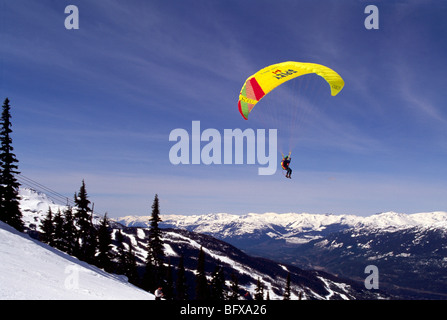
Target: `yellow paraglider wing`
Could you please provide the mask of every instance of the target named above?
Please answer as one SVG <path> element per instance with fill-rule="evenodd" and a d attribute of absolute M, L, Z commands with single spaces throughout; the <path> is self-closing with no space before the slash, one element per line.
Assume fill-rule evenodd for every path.
<path fill-rule="evenodd" d="M 311 63 L 305 63 L 289 61 L 272 65 L 262 69 L 251 76 L 246 80 L 242 88 L 239 96 L 238 107 L 241 114 L 246 121 L 248 116 L 248 115 L 256 104 L 268 93 L 278 86 L 290 80 L 302 75 L 314 73 L 324 78 L 330 86 L 332 96 L 337 95 L 342 89 L 344 85 L 344 81 L 336 72 L 329 68 L 322 65 Z"/>

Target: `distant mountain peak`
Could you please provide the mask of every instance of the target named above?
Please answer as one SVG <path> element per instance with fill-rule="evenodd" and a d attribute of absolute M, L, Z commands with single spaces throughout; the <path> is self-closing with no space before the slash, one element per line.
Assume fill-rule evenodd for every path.
<path fill-rule="evenodd" d="M 244 215 L 237 215 L 225 213 L 220 213 L 201 215 L 161 215 L 162 222 L 161 226 L 168 228 L 179 228 L 212 235 L 218 238 L 223 239 L 238 237 L 247 234 L 263 233 L 276 239 L 280 238 L 293 243 L 304 243 L 323 236 L 328 232 L 356 227 L 378 229 L 383 231 L 416 227 L 428 227 L 447 228 L 447 212 L 440 211 L 423 213 L 407 214 L 390 211 L 364 217 L 353 215 L 319 214 L 303 213 L 251 213 Z M 126 226 L 143 227 L 149 227 L 149 216 L 125 216 L 114 220 Z"/>

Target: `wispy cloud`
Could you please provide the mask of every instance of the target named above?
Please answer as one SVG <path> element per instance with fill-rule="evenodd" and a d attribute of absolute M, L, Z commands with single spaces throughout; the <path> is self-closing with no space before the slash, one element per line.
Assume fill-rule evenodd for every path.
<path fill-rule="evenodd" d="M 427 125 L 431 123 L 436 126 L 439 125 L 447 125 L 447 113 L 445 112 L 444 105 L 445 101 L 437 100 L 436 95 L 440 95 L 437 91 L 435 95 L 430 96 L 432 90 L 427 82 L 430 81 L 439 81 L 436 79 L 424 80 L 420 78 L 416 71 L 411 68 L 407 67 L 401 65 L 399 69 L 399 81 L 396 82 L 399 93 L 404 105 L 410 110 L 414 112 L 416 117 L 422 116 L 428 120 Z"/>
<path fill-rule="evenodd" d="M 80 30 L 71 32 L 64 29 L 64 2 L 23 0 L 3 2 L 2 23 L 0 52 L 4 69 L 0 93 L 10 96 L 14 109 L 14 140 L 24 173 L 55 189 L 72 195 L 84 177 L 97 206 L 114 215 L 135 213 L 145 214 L 155 193 L 159 192 L 167 213 L 203 213 L 213 211 L 231 211 L 237 213 L 256 211 L 368 212 L 405 207 L 407 202 L 420 207 L 431 202 L 442 206 L 440 191 L 445 190 L 445 184 L 425 175 L 420 164 L 423 157 L 438 172 L 444 172 L 445 132 L 447 117 L 444 109 L 445 39 L 445 22 L 439 2 L 421 5 L 417 1 L 379 4 L 381 24 L 379 30 L 368 32 L 363 27 L 364 3 L 265 1 L 214 1 L 185 2 L 153 1 L 76 1 L 80 11 Z M 179 127 L 189 130 L 192 120 L 202 120 L 202 127 L 229 128 L 256 126 L 255 122 L 243 120 L 237 112 L 237 98 L 244 80 L 263 66 L 287 60 L 307 61 L 329 65 L 345 79 L 346 86 L 338 96 L 316 101 L 301 100 L 301 110 L 307 114 L 298 120 L 300 157 L 294 158 L 292 181 L 284 181 L 281 176 L 259 177 L 255 166 L 174 166 L 169 163 L 169 131 Z M 288 98 L 288 91 L 272 104 L 281 108 Z M 282 129 L 286 124 L 268 122 L 264 127 Z"/>

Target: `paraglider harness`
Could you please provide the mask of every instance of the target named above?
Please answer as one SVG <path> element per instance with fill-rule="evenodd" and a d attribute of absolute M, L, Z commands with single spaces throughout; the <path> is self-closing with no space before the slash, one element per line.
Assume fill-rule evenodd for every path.
<path fill-rule="evenodd" d="M 292 171 L 289 166 L 290 165 L 291 157 L 290 159 L 291 152 L 289 152 L 289 155 L 284 157 L 284 156 L 282 153 L 283 159 L 282 157 L 281 165 L 282 169 L 287 171 L 285 176 L 287 177 L 285 178 L 291 178 L 291 175 Z"/>

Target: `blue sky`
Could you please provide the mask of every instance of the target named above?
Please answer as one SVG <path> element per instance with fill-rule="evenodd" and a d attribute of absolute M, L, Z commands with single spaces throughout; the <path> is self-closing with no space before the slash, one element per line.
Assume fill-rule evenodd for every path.
<path fill-rule="evenodd" d="M 447 210 L 447 110 L 446 103 L 447 1 L 305 1 L 213 0 L 195 1 L 150 0 L 60 1 L 2 0 L 0 8 L 0 96 L 11 100 L 13 119 L 13 143 L 22 174 L 70 197 L 78 190 L 83 178 L 96 211 L 115 217 L 131 214 L 148 215 L 155 192 L 159 194 L 162 214 L 194 214 L 221 212 L 244 214 L 250 212 L 300 212 L 368 215 L 391 210 L 406 213 Z M 289 60 L 323 64 L 337 71 L 345 81 L 345 89 L 336 97 L 314 98 L 310 116 L 300 122 L 299 139 L 293 149 L 293 180 L 285 179 L 279 169 L 274 176 L 258 176 L 258 165 L 172 165 L 169 160 L 169 133 L 178 127 L 191 131 L 191 122 L 199 119 L 202 128 L 228 129 L 260 127 L 255 121 L 244 121 L 237 110 L 238 95 L 245 78 L 268 65 Z M 379 10 L 379 30 L 366 30 L 364 7 L 374 3 Z M 79 8 L 79 30 L 64 29 L 65 7 L 72 4 Z M 275 97 L 281 105 L 281 94 Z"/>

